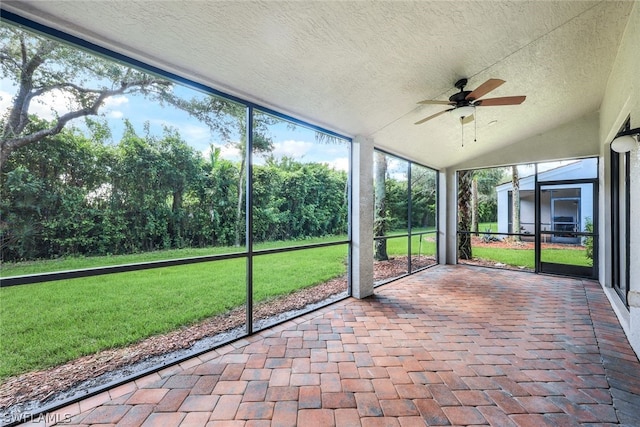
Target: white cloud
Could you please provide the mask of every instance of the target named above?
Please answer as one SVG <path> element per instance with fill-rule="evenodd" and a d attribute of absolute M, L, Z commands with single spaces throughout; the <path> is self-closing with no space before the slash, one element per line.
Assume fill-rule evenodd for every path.
<path fill-rule="evenodd" d="M 201 151 L 203 158 L 208 160 L 210 156 L 212 146 L 216 148 L 220 149 L 220 158 L 231 161 L 239 161 L 241 154 L 240 150 L 235 147 L 233 147 L 229 144 L 223 144 L 218 142 L 214 142 L 205 149 Z"/>
<path fill-rule="evenodd" d="M 345 144 L 335 144 L 332 143 L 328 144 L 323 144 L 323 146 L 322 151 L 327 155 L 335 156 L 338 155 L 344 155 L 345 152 L 348 151 L 348 144 L 344 143 Z"/>
<path fill-rule="evenodd" d="M 220 154 L 221 158 L 223 158 L 229 160 L 240 160 L 241 158 L 241 154 L 242 154 L 240 150 L 237 146 L 233 146 L 229 144 L 224 144 L 226 145 L 220 146 L 221 150 Z"/>
<path fill-rule="evenodd" d="M 125 104 L 129 103 L 129 99 L 125 96 L 121 95 L 117 96 L 113 96 L 108 98 L 104 101 L 103 106 L 104 108 L 108 108 L 119 107 Z"/>
<path fill-rule="evenodd" d="M 312 142 L 301 141 L 291 140 L 286 141 L 274 143 L 274 148 L 272 152 L 273 156 L 276 158 L 288 157 L 297 159 L 301 159 L 303 157 L 313 149 L 314 145 Z"/>
<path fill-rule="evenodd" d="M 2 115 L 9 109 L 13 95 L 9 93 L 2 90 L 0 90 L 0 115 Z"/>
<path fill-rule="evenodd" d="M 117 110 L 114 110 L 109 112 L 108 111 L 107 115 L 109 118 L 116 119 L 120 119 L 124 117 L 124 113 L 121 111 Z"/>
<path fill-rule="evenodd" d="M 74 104 L 73 99 L 69 94 L 59 90 L 53 90 L 33 99 L 30 105 L 30 113 L 46 120 L 51 120 L 72 110 Z"/>
<path fill-rule="evenodd" d="M 125 116 L 124 112 L 117 108 L 125 105 L 129 103 L 129 99 L 125 96 L 119 95 L 121 96 L 116 96 L 107 98 L 104 102 L 101 109 L 105 114 L 108 118 L 117 120 L 121 119 Z"/>
<path fill-rule="evenodd" d="M 347 172 L 349 169 L 349 158 L 347 157 L 340 157 L 342 158 L 337 158 L 327 163 L 333 169 Z"/>

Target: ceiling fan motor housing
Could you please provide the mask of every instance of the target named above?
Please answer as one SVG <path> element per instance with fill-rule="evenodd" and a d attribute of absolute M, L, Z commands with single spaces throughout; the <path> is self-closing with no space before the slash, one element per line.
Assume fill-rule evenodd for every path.
<path fill-rule="evenodd" d="M 467 99 L 465 98 L 473 91 L 467 91 L 461 90 L 461 91 L 449 97 L 449 101 L 456 104 L 456 107 L 464 106 L 466 105 L 470 105 L 470 102 L 473 101 L 473 98 Z"/>
<path fill-rule="evenodd" d="M 464 88 L 468 83 L 468 79 L 462 78 L 455 83 L 455 87 L 459 89 L 459 92 L 449 97 L 449 102 L 455 103 L 455 108 L 466 106 L 470 105 L 473 99 L 466 99 L 467 97 L 472 91 L 465 91 Z"/>

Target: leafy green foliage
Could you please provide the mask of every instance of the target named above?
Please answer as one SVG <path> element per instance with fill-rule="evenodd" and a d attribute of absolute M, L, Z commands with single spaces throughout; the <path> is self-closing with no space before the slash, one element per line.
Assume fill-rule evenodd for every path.
<path fill-rule="evenodd" d="M 478 222 L 493 222 L 497 221 L 497 199 L 496 186 L 500 184 L 505 178 L 505 168 L 490 168 L 486 169 L 480 169 L 474 170 L 474 177 L 478 184 Z"/>
<path fill-rule="evenodd" d="M 593 236 L 587 236 L 584 241 L 584 245 L 586 249 L 585 254 L 586 258 L 593 261 L 593 250 L 594 240 Z M 589 233 L 593 233 L 594 226 L 592 219 L 588 217 L 585 224 L 585 232 Z"/>
<path fill-rule="evenodd" d="M 160 137 L 148 134 L 140 136 L 126 120 L 126 131 L 118 144 L 106 145 L 69 127 L 54 137 L 55 141 L 45 140 L 17 149 L 5 165 L 7 173 L 0 175 L 2 255 L 4 261 L 34 260 L 68 256 L 90 256 L 134 253 L 186 247 L 226 246 L 235 244 L 237 234 L 244 235 L 244 219 L 239 232 L 237 221 L 241 164 L 220 158 L 220 151 L 214 149 L 206 160 L 188 144 L 175 129 L 166 128 Z M 300 162 L 286 158 L 280 160 L 270 159 L 264 164 L 253 167 L 254 209 L 253 218 L 255 242 L 302 239 L 347 233 L 347 174 L 322 164 Z"/>
<path fill-rule="evenodd" d="M 387 209 L 388 201 L 391 198 L 387 194 L 387 187 L 391 186 L 391 180 L 387 179 L 387 155 L 378 151 L 374 151 L 374 192 L 373 233 L 374 237 L 380 237 L 385 235 L 387 231 L 391 228 L 389 223 L 392 218 Z M 388 259 L 387 246 L 387 239 L 374 239 L 374 260 L 379 261 Z"/>
<path fill-rule="evenodd" d="M 254 167 L 254 211 L 253 215 L 254 233 L 254 241 L 259 242 L 278 240 L 301 239 L 312 237 L 346 233 L 347 229 L 347 201 L 346 188 L 347 176 L 345 172 L 332 170 L 324 165 L 316 163 L 301 163 L 285 157 L 279 161 L 272 159 L 268 160 L 266 165 Z"/>
<path fill-rule="evenodd" d="M 437 207 L 437 175 L 436 171 L 412 163 L 411 168 L 411 223 L 412 229 L 433 227 L 436 225 Z"/>

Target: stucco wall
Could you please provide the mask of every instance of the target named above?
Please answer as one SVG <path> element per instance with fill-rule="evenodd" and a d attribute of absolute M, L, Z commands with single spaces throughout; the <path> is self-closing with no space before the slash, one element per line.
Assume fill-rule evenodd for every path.
<path fill-rule="evenodd" d="M 455 165 L 452 169 L 459 170 L 516 164 L 522 163 L 523 159 L 531 163 L 550 160 L 557 160 L 596 156 L 600 153 L 600 145 L 598 137 L 599 123 L 598 113 L 594 112 L 551 130 L 520 141 L 486 155 L 477 157 L 469 161 Z"/>
<path fill-rule="evenodd" d="M 602 159 L 604 183 L 600 206 L 601 230 L 607 233 L 610 226 L 610 213 L 607 209 L 610 205 L 609 160 L 609 145 L 614 136 L 623 125 L 627 117 L 631 117 L 631 128 L 640 127 L 640 68 L 640 4 L 635 2 L 609 79 L 600 112 L 600 146 Z M 609 296 L 636 353 L 640 355 L 640 222 L 632 219 L 640 218 L 640 151 L 637 146 L 631 153 L 631 187 L 630 262 L 630 278 L 629 311 L 622 307 L 616 295 L 609 291 Z M 600 244 L 601 254 L 601 274 L 600 281 L 606 286 L 610 286 L 611 262 L 611 251 L 606 242 L 609 237 L 606 233 Z"/>

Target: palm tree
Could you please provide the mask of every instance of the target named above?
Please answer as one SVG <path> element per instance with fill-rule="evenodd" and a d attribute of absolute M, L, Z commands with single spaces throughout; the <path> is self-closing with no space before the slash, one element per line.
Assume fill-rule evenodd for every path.
<path fill-rule="evenodd" d="M 467 170 L 458 172 L 458 258 L 466 260 L 472 259 L 471 234 L 469 233 L 470 229 L 472 212 L 471 205 L 471 189 L 473 177 L 473 170 Z"/>

